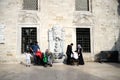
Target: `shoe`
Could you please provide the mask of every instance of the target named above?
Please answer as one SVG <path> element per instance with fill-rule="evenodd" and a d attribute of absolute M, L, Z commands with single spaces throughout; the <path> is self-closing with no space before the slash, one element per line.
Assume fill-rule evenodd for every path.
<path fill-rule="evenodd" d="M 47 64 L 44 64 L 44 67 L 47 67 Z"/>
<path fill-rule="evenodd" d="M 52 67 L 52 64 L 50 64 L 50 67 Z"/>

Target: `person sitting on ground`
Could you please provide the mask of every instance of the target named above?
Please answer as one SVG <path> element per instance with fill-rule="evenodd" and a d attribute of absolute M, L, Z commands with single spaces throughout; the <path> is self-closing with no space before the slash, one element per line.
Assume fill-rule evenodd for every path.
<path fill-rule="evenodd" d="M 45 53 L 43 53 L 43 66 L 46 67 L 47 67 L 48 59 L 47 54 Z"/>
<path fill-rule="evenodd" d="M 48 60 L 47 64 L 51 66 L 49 67 L 52 67 L 53 61 L 53 56 L 52 51 L 51 53 L 49 49 L 46 49 L 45 53 L 47 56 Z"/>
<path fill-rule="evenodd" d="M 38 49 L 35 55 L 36 55 L 37 60 L 38 64 L 43 64 L 42 59 L 43 59 L 43 55 L 41 51 Z"/>

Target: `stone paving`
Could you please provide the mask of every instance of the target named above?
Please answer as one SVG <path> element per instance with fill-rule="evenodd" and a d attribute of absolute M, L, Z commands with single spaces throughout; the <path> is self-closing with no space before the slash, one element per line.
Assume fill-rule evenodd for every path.
<path fill-rule="evenodd" d="M 48 67 L 46 68 L 42 66 L 36 66 L 32 65 L 31 67 L 26 67 L 25 65 L 17 64 L 0 64 L 0 80 L 120 80 L 120 64 L 118 63 L 100 63 L 90 62 L 86 62 L 86 63 L 83 67 L 82 65 L 78 66 L 71 66 L 63 64 L 54 64 L 53 67 Z"/>

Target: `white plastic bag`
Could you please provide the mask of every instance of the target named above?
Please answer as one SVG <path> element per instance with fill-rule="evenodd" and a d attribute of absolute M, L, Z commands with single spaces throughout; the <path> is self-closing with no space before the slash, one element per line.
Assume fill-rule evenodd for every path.
<path fill-rule="evenodd" d="M 77 52 L 73 52 L 73 57 L 76 59 L 78 59 L 78 53 Z"/>

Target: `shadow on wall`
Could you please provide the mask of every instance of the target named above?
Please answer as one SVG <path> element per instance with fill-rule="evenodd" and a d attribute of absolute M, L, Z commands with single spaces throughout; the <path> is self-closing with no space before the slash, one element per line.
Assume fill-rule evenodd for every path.
<path fill-rule="evenodd" d="M 101 62 L 99 63 L 104 62 L 120 62 L 120 32 L 119 30 L 119 35 L 117 36 L 119 36 L 117 40 L 115 41 L 114 45 L 111 49 L 111 50 L 106 51 L 102 51 L 99 53 L 95 55 L 95 61 L 97 62 Z"/>
<path fill-rule="evenodd" d="M 119 22 L 120 24 L 119 20 L 120 22 L 120 18 L 119 18 L 118 25 L 119 31 L 119 35 L 114 47 L 112 48 L 116 48 L 119 52 L 120 55 L 120 27 Z M 119 16 L 117 17 L 120 17 L 120 0 L 118 0 L 119 5 L 118 6 L 118 10 L 117 8 L 118 14 Z"/>
<path fill-rule="evenodd" d="M 95 60 L 96 62 L 100 62 L 101 63 L 103 61 L 103 62 L 120 62 L 120 29 L 119 29 L 119 35 L 118 35 L 118 39 L 117 40 L 115 39 L 116 40 L 113 47 L 111 48 L 111 50 L 108 51 L 102 51 L 99 53 L 95 55 Z M 120 17 L 120 0 L 117 0 L 119 4 L 117 8 L 117 12 Z M 118 26 L 114 26 L 116 27 L 119 28 L 119 24 L 118 24 Z M 119 22 L 118 23 L 119 23 Z M 116 35 L 115 35 L 116 36 Z M 115 38 L 116 38 L 116 37 Z"/>
<path fill-rule="evenodd" d="M 98 54 L 95 55 L 95 61 L 97 62 L 101 62 L 99 63 L 104 62 L 119 62 L 119 57 L 118 59 L 119 54 L 118 51 L 114 51 L 110 50 L 111 51 L 102 51 Z"/>
<path fill-rule="evenodd" d="M 119 16 L 120 14 L 120 0 L 117 0 L 119 4 L 117 9 Z"/>
<path fill-rule="evenodd" d="M 119 36 L 117 40 L 115 41 L 114 45 L 111 49 L 111 50 L 106 51 L 102 51 L 99 53 L 95 55 L 95 61 L 97 62 L 101 62 L 99 63 L 104 62 L 120 62 L 120 32 L 119 30 L 119 35 L 117 36 Z"/>

